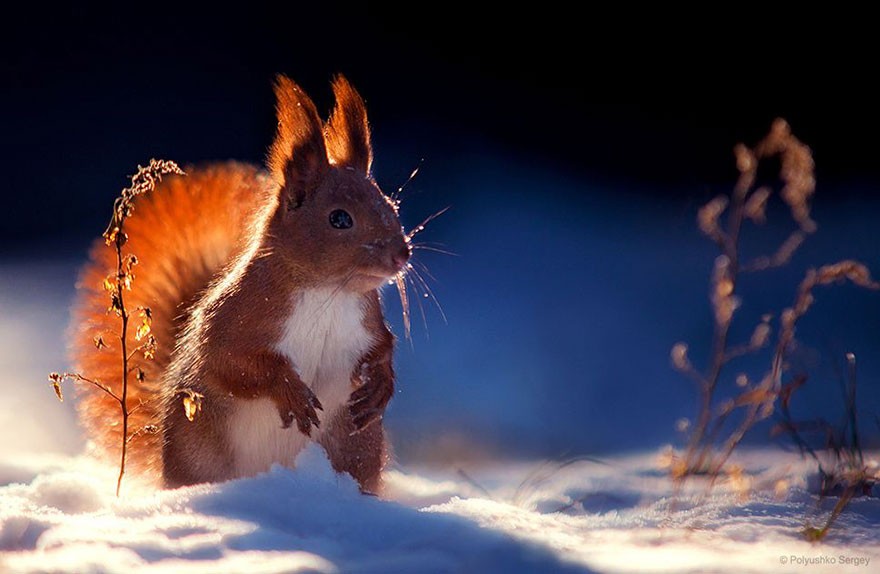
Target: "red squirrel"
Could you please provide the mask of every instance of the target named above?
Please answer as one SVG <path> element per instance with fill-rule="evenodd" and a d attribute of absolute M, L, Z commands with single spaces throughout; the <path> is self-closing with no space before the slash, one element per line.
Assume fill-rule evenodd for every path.
<path fill-rule="evenodd" d="M 392 361 L 394 339 L 384 320 L 378 289 L 405 269 L 411 254 L 410 242 L 398 219 L 397 204 L 382 192 L 371 176 L 372 150 L 364 100 L 342 75 L 332 82 L 337 105 L 325 126 L 312 101 L 290 78 L 278 76 L 275 87 L 278 126 L 265 169 L 239 163 L 214 164 L 164 179 L 154 191 L 138 198 L 126 228 L 129 237 L 126 248 L 138 257 L 137 275 L 125 297 L 129 308 L 150 307 L 159 348 L 154 359 L 141 364 L 145 377 L 130 377 L 128 397 L 134 408 L 129 428 L 157 431 L 139 434 L 129 445 L 129 463 L 171 488 L 253 475 L 277 463 L 290 466 L 310 438 L 324 447 L 335 470 L 352 474 L 364 492 L 377 492 L 388 452 L 381 418 L 395 388 Z M 73 317 L 78 332 L 73 350 L 77 370 L 105 382 L 120 381 L 121 361 L 116 353 L 95 350 L 94 334 L 118 330 L 118 318 L 108 312 L 101 281 L 115 271 L 115 254 L 98 240 L 80 277 Z M 80 419 L 96 445 L 115 457 L 120 449 L 121 433 L 118 403 L 90 386 L 79 402 Z M 202 394 L 200 413 L 188 421 L 181 400 L 191 392 Z"/>

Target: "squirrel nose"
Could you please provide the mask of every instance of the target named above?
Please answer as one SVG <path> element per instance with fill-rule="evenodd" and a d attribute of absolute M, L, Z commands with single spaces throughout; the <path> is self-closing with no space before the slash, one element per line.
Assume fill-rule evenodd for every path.
<path fill-rule="evenodd" d="M 411 249 L 409 244 L 404 243 L 404 245 L 398 250 L 392 254 L 391 258 L 393 267 L 398 271 L 402 270 L 408 261 L 411 255 Z"/>

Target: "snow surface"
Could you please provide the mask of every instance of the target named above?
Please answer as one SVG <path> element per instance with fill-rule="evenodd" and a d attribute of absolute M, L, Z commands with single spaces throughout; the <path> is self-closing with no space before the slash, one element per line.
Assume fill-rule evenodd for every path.
<path fill-rule="evenodd" d="M 675 497 L 654 453 L 567 464 L 511 463 L 490 465 L 458 473 L 420 468 L 389 470 L 384 498 L 361 495 L 353 479 L 333 472 L 322 450 L 313 444 L 298 457 L 296 470 L 279 467 L 253 478 L 167 491 L 140 489 L 130 481 L 122 499 L 113 497 L 114 471 L 84 457 L 18 457 L 0 467 L 0 567 L 12 572 L 279 573 L 294 572 L 780 572 L 809 568 L 809 572 L 873 572 L 880 563 L 880 542 L 875 528 L 880 520 L 880 500 L 854 500 L 824 544 L 812 545 L 797 535 L 808 517 L 816 518 L 816 499 L 804 490 L 811 467 L 797 457 L 768 450 L 747 452 L 738 460 L 752 473 L 747 494 L 740 485 L 721 483 L 707 495 L 704 485 L 694 484 Z"/>

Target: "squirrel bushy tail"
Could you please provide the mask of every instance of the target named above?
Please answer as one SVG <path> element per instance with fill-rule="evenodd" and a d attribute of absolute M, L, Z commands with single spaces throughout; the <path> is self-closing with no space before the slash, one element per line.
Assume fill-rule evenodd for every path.
<path fill-rule="evenodd" d="M 140 308 L 149 308 L 152 313 L 152 332 L 158 344 L 154 360 L 145 360 L 142 354 L 136 354 L 129 367 L 139 367 L 145 375 L 141 382 L 133 371 L 128 378 L 129 434 L 138 433 L 128 445 L 127 465 L 138 474 L 158 476 L 161 469 L 161 394 L 163 374 L 170 362 L 177 338 L 189 308 L 212 279 L 231 258 L 248 234 L 258 208 L 269 195 L 269 179 L 254 166 L 232 162 L 187 170 L 188 176 L 168 176 L 152 191 L 136 199 L 134 213 L 124 222 L 128 240 L 123 250 L 137 257 L 131 289 L 124 292 L 125 306 L 130 316 L 127 345 L 130 352 L 143 342 L 135 340 L 135 332 L 141 321 Z M 72 317 L 72 358 L 76 371 L 121 395 L 122 363 L 119 337 L 121 322 L 116 313 L 108 312 L 109 296 L 102 286 L 106 277 L 115 278 L 117 264 L 115 251 L 98 238 L 91 250 L 89 261 L 80 274 Z M 95 446 L 112 460 L 118 460 L 121 448 L 122 420 L 119 403 L 92 385 L 79 385 L 80 391 L 78 407 L 81 423 Z M 101 337 L 107 348 L 96 348 L 96 338 Z M 160 432 L 142 432 L 149 425 L 155 425 Z"/>

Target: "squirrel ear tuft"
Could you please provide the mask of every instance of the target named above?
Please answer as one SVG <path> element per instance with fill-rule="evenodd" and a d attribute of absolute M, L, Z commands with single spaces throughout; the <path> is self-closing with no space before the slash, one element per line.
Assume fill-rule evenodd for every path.
<path fill-rule="evenodd" d="M 306 196 L 314 191 L 329 168 L 329 164 L 322 131 L 322 123 L 314 104 L 307 94 L 295 83 L 284 75 L 278 75 L 274 87 L 278 125 L 275 139 L 270 149 L 267 163 L 271 173 L 283 193 L 282 200 L 288 202 L 288 209 L 295 208 L 302 204 Z"/>
<path fill-rule="evenodd" d="M 336 75 L 332 84 L 336 102 L 336 106 L 327 124 L 325 131 L 325 140 L 330 160 L 335 164 L 351 167 L 369 176 L 372 160 L 372 152 L 370 140 L 370 132 L 364 100 L 343 75 Z"/>

